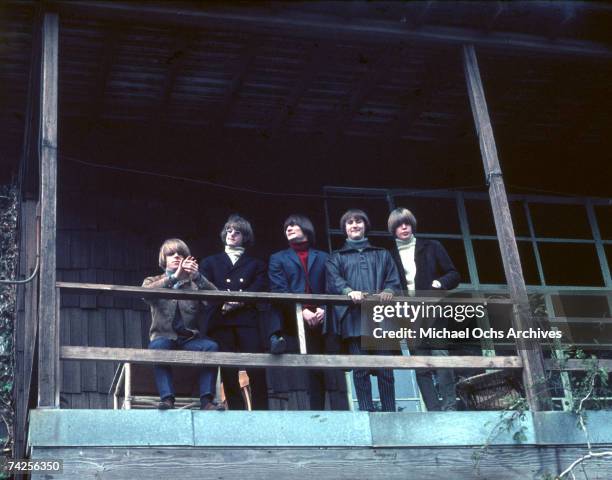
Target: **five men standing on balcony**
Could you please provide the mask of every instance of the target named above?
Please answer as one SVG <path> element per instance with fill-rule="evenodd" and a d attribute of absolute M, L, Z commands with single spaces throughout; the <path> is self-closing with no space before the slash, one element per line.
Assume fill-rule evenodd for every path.
<path fill-rule="evenodd" d="M 415 238 L 417 220 L 406 208 L 396 208 L 388 217 L 388 228 L 397 243 L 391 252 L 371 245 L 366 236 L 371 222 L 363 210 L 351 209 L 345 212 L 340 221 L 340 226 L 346 237 L 344 246 L 330 255 L 314 248 L 315 234 L 313 224 L 306 216 L 295 214 L 286 219 L 283 230 L 290 247 L 271 255 L 267 276 L 265 263 L 245 254 L 245 248 L 254 242 L 251 224 L 239 215 L 230 215 L 220 234 L 225 252 L 205 258 L 200 269 L 185 243 L 177 239 L 166 240 L 160 249 L 159 265 L 166 273 L 144 279 L 143 286 L 148 288 L 199 289 L 225 289 L 231 291 L 270 291 L 277 293 L 335 294 L 349 296 L 354 305 L 339 305 L 327 312 L 324 306 L 302 305 L 302 316 L 306 326 L 307 353 L 325 353 L 327 336 L 340 335 L 349 354 L 391 354 L 387 351 L 363 351 L 361 344 L 361 303 L 367 294 L 379 294 L 381 301 L 389 301 L 402 290 L 410 295 L 420 290 L 453 289 L 459 284 L 459 275 L 446 251 L 439 242 Z M 263 325 L 255 303 L 155 299 L 146 301 L 151 307 L 152 320 L 149 349 L 180 349 L 201 351 L 262 352 L 262 333 L 270 336 L 272 353 L 283 353 L 287 344 L 281 332 L 291 332 L 295 323 L 295 310 L 293 305 L 274 308 Z M 396 410 L 393 370 L 384 368 L 375 370 L 353 369 L 353 375 L 360 411 L 376 411 L 372 396 L 370 375 L 377 375 L 382 411 Z M 432 371 L 417 371 L 417 381 L 428 410 L 456 410 L 455 380 L 452 370 L 437 370 L 435 385 Z M 174 408 L 174 392 L 170 367 L 155 365 L 155 377 L 161 399 L 159 409 Z M 230 409 L 244 409 L 237 368 L 221 368 L 225 391 Z M 267 385 L 265 369 L 249 369 L 253 409 L 267 409 Z M 201 368 L 200 381 L 201 408 L 208 410 L 221 409 L 214 403 L 216 368 Z M 309 374 L 310 410 L 323 410 L 325 406 L 325 377 L 323 371 L 313 369 Z M 416 354 L 449 355 L 447 350 L 417 349 Z M 197 325 L 203 319 L 202 333 L 211 332 L 211 339 L 200 333 Z"/>

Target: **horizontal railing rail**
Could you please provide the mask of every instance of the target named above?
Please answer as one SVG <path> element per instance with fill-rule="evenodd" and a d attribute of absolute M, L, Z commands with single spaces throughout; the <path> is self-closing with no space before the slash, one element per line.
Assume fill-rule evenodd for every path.
<path fill-rule="evenodd" d="M 239 367 L 243 366 L 260 368 L 279 367 L 286 367 L 310 369 L 378 369 L 383 368 L 425 370 L 432 369 L 452 369 L 456 368 L 480 370 L 485 369 L 521 369 L 523 365 L 519 356 L 501 356 L 495 357 L 473 356 L 444 357 L 434 356 L 386 356 L 353 355 L 289 354 L 277 355 L 261 353 L 202 352 L 166 350 L 154 350 L 126 348 L 64 346 L 60 350 L 60 359 L 65 360 L 106 361 L 116 361 L 145 364 L 194 365 L 208 365 L 226 367 Z"/>
<path fill-rule="evenodd" d="M 65 282 L 57 282 L 57 287 L 68 293 L 93 294 L 147 298 L 161 298 L 191 300 L 222 300 L 296 303 L 315 304 L 348 305 L 353 303 L 346 295 L 273 293 L 267 292 L 250 292 L 197 290 L 177 290 L 162 288 L 150 288 L 105 284 L 96 284 Z M 512 305 L 512 300 L 508 298 L 501 298 L 497 296 L 493 298 L 458 296 L 458 292 L 447 295 L 403 297 L 399 296 L 393 298 L 392 302 L 405 301 L 413 303 L 441 301 L 451 303 L 470 303 L 505 304 Z M 370 296 L 376 299 L 380 296 L 375 294 Z"/>
<path fill-rule="evenodd" d="M 299 354 L 290 353 L 279 355 L 262 353 L 201 352 L 79 346 L 60 346 L 59 356 L 62 361 L 96 361 L 125 362 L 143 364 L 192 365 L 209 365 L 227 367 L 249 367 L 262 368 L 285 367 L 303 369 L 331 369 L 348 370 L 356 368 L 373 369 L 383 368 L 420 370 L 439 369 L 455 369 L 476 370 L 499 369 L 520 370 L 524 365 L 519 355 L 495 356 L 417 356 L 393 355 L 375 356 L 371 355 L 315 354 L 305 354 L 305 349 Z M 338 295 L 294 294 L 262 292 L 192 291 L 165 289 L 154 289 L 131 286 L 66 282 L 56 282 L 58 290 L 68 293 L 110 295 L 152 299 L 163 298 L 189 300 L 243 301 L 303 304 L 348 305 L 353 302 L 346 296 Z M 492 298 L 459 296 L 456 291 L 452 296 L 394 297 L 392 301 L 425 302 L 443 301 L 448 302 L 499 304 L 513 305 L 511 299 L 498 296 Z M 593 360 L 564 360 L 546 359 L 545 364 L 547 370 L 583 371 L 592 368 Z M 612 370 L 612 360 L 598 360 L 596 366 Z M 298 309 L 298 328 L 303 337 L 303 327 Z"/>

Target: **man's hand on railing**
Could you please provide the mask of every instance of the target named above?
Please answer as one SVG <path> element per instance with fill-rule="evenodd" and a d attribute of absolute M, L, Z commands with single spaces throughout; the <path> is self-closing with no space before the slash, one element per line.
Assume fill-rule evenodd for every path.
<path fill-rule="evenodd" d="M 380 297 L 379 297 L 381 302 L 390 301 L 393 297 L 393 293 L 388 291 L 384 291 L 380 293 Z"/>
<path fill-rule="evenodd" d="M 348 295 L 354 303 L 361 303 L 365 297 L 367 295 L 366 294 L 360 291 L 352 291 L 348 293 Z"/>

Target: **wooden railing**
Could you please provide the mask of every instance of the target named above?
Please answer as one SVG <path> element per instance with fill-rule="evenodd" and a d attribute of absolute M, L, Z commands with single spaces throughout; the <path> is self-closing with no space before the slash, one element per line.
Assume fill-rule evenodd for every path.
<path fill-rule="evenodd" d="M 329 355 L 307 354 L 305 349 L 303 320 L 297 316 L 298 332 L 301 338 L 301 354 L 286 354 L 207 352 L 150 350 L 144 349 L 72 346 L 59 346 L 59 335 L 52 341 L 57 350 L 55 354 L 57 366 L 49 365 L 48 377 L 54 379 L 46 385 L 40 384 L 38 389 L 53 389 L 52 397 L 57 398 L 57 404 L 47 406 L 57 408 L 59 404 L 59 360 L 102 361 L 116 361 L 145 364 L 198 365 L 261 367 L 277 367 L 330 369 L 377 368 L 408 369 L 420 370 L 429 369 L 523 369 L 524 365 L 521 355 L 497 356 L 493 357 L 479 356 L 415 356 Z M 335 295 L 288 294 L 256 292 L 197 291 L 162 289 L 147 289 L 140 287 L 58 282 L 56 286 L 56 325 L 51 329 L 59 333 L 61 291 L 80 294 L 91 294 L 145 298 L 166 298 L 187 300 L 246 301 L 258 301 L 280 303 L 336 305 L 349 305 L 352 301 L 345 296 Z M 483 303 L 483 299 L 474 298 L 424 297 L 395 297 L 393 301 L 424 302 L 438 301 L 464 303 Z M 581 361 L 560 362 L 551 359 L 545 363 L 549 369 L 584 370 L 586 365 Z M 511 300 L 503 298 L 486 299 L 487 304 L 512 304 Z M 612 368 L 612 360 L 601 361 L 600 366 Z M 296 308 L 296 312 L 301 312 L 301 308 Z"/>

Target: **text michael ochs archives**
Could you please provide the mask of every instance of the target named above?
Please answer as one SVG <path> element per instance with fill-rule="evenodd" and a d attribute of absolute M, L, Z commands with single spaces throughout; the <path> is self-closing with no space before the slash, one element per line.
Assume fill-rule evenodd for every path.
<path fill-rule="evenodd" d="M 535 325 L 525 329 L 517 329 L 512 326 L 513 309 L 509 304 L 501 308 L 495 308 L 494 312 L 489 311 L 487 303 L 433 300 L 416 302 L 404 301 L 385 303 L 366 301 L 362 304 L 362 344 L 367 348 L 400 349 L 398 340 L 406 340 L 409 345 L 425 346 L 432 345 L 450 347 L 455 342 L 462 345 L 483 339 L 497 341 L 515 341 L 520 339 L 544 341 L 560 340 L 563 335 L 562 331 Z"/>

